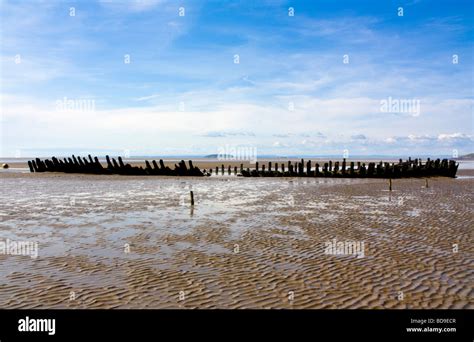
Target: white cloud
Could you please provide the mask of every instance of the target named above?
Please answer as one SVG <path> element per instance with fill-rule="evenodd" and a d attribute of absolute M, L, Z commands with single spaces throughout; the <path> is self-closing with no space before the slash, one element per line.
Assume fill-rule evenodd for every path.
<path fill-rule="evenodd" d="M 3 94 L 1 99 L 3 143 L 9 151 L 19 146 L 25 147 L 33 142 L 46 147 L 56 144 L 64 146 L 121 146 L 133 143 L 138 148 L 154 148 L 159 149 L 172 146 L 178 149 L 191 144 L 204 149 L 209 142 L 206 138 L 219 137 L 237 143 L 249 142 L 261 145 L 263 149 L 273 147 L 316 151 L 324 149 L 341 150 L 350 146 L 352 150 L 361 150 L 368 147 L 391 151 L 413 145 L 428 152 L 437 153 L 444 147 L 472 145 L 472 136 L 467 133 L 446 131 L 450 121 L 444 114 L 452 109 L 455 99 L 439 102 L 433 115 L 438 115 L 445 118 L 441 126 L 433 125 L 430 120 L 423 120 L 423 130 L 415 122 L 421 118 L 401 118 L 374 112 L 373 106 L 378 100 L 368 98 L 356 99 L 324 99 L 301 98 L 299 109 L 291 112 L 276 103 L 272 105 L 237 103 L 221 98 L 217 105 L 194 110 L 192 105 L 183 112 L 173 109 L 167 104 L 144 107 L 132 107 L 116 109 L 104 109 L 97 105 L 93 112 L 67 111 L 56 110 L 54 101 Z M 191 103 L 202 100 L 202 94 L 198 92 L 187 98 Z M 392 135 L 399 125 L 407 135 Z M 280 140 L 274 141 L 274 137 L 286 139 L 284 145 Z M 439 133 L 430 134 L 419 130 Z M 288 132 L 281 132 L 283 126 Z"/>
<path fill-rule="evenodd" d="M 437 138 L 438 140 L 443 141 L 462 140 L 463 140 L 473 141 L 473 137 L 474 136 L 462 133 L 461 133 L 457 132 L 459 133 L 443 134 L 439 134 Z"/>

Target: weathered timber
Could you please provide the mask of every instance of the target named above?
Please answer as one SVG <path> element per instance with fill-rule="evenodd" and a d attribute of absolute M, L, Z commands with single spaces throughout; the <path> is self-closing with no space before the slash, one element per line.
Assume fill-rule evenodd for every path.
<path fill-rule="evenodd" d="M 381 162 L 376 163 L 370 161 L 366 167 L 365 163 L 357 162 L 357 170 L 355 166 L 355 162 L 351 161 L 348 170 L 346 159 L 342 160 L 342 167 L 339 161 L 329 161 L 323 164 L 322 170 L 317 162 L 313 168 L 310 159 L 306 163 L 302 158 L 300 162 L 293 163 L 288 160 L 288 171 L 286 171 L 284 162 L 281 165 L 281 172 L 277 163 L 268 162 L 268 166 L 263 164 L 260 169 L 257 161 L 254 169 L 244 169 L 242 163 L 238 174 L 238 167 L 234 165 L 234 175 L 249 177 L 342 177 L 381 178 L 392 179 L 414 177 L 430 177 L 434 176 L 455 177 L 459 166 L 454 160 L 440 159 L 433 160 L 429 158 L 424 162 L 418 158 L 414 159 L 410 158 L 406 162 L 400 159 L 398 163 Z M 188 160 L 188 166 L 183 159 L 172 169 L 164 164 L 163 160 L 159 159 L 159 165 L 154 159 L 151 163 L 145 159 L 145 168 L 127 165 L 120 156 L 116 159 L 106 156 L 107 167 L 102 166 L 97 157 L 84 157 L 72 155 L 72 156 L 61 160 L 53 156 L 51 159 L 42 160 L 38 158 L 28 161 L 29 172 L 56 172 L 129 175 L 155 175 L 178 176 L 209 176 L 213 173 L 211 168 L 208 173 L 205 169 L 203 171 L 194 166 L 192 160 Z M 227 171 L 228 176 L 232 174 L 232 167 L 228 164 Z M 221 164 L 221 174 L 225 176 L 225 166 Z M 219 167 L 216 166 L 216 175 L 219 175 Z"/>

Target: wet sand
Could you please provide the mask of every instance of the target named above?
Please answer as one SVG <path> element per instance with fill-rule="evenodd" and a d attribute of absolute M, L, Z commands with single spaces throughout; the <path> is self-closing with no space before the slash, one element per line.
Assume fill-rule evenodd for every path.
<path fill-rule="evenodd" d="M 426 189 L 424 179 L 393 180 L 393 192 L 388 192 L 387 180 L 367 179 L 242 178 L 221 176 L 205 178 L 107 176 L 2 172 L 0 176 L 1 192 L 0 240 L 37 241 L 39 248 L 39 257 L 0 254 L 0 308 L 368 308 L 474 308 L 474 241 L 473 228 L 474 178 L 462 177 L 457 179 L 431 178 Z M 325 243 L 332 240 L 365 242 L 364 256 L 325 254 Z M 196 204 L 193 209 L 189 202 L 189 190 L 194 191 Z"/>

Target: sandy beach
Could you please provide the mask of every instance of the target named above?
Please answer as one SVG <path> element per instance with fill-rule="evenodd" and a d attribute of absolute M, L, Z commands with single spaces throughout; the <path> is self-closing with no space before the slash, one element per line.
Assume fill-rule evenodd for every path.
<path fill-rule="evenodd" d="M 474 197 L 472 171 L 464 170 L 457 179 L 431 178 L 426 189 L 424 179 L 401 179 L 393 182 L 393 191 L 389 193 L 386 179 L 258 179 L 218 176 L 202 178 L 107 176 L 2 172 L 0 240 L 37 242 L 38 256 L 0 254 L 0 308 L 410 308 L 474 308 L 474 238 L 472 231 Z M 327 248 L 330 241 L 363 243 L 363 255 L 329 254 Z M 191 208 L 188 195 L 192 189 L 197 204 Z"/>

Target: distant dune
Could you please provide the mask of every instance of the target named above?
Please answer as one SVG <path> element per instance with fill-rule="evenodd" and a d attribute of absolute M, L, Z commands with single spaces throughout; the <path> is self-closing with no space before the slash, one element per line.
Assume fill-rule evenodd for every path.
<path fill-rule="evenodd" d="M 458 160 L 474 160 L 474 153 L 470 153 L 465 155 L 464 155 L 454 159 Z"/>
<path fill-rule="evenodd" d="M 232 155 L 222 154 L 224 155 L 216 154 L 212 154 L 204 156 L 204 158 L 214 159 L 219 158 L 227 159 L 234 158 L 234 156 Z"/>

